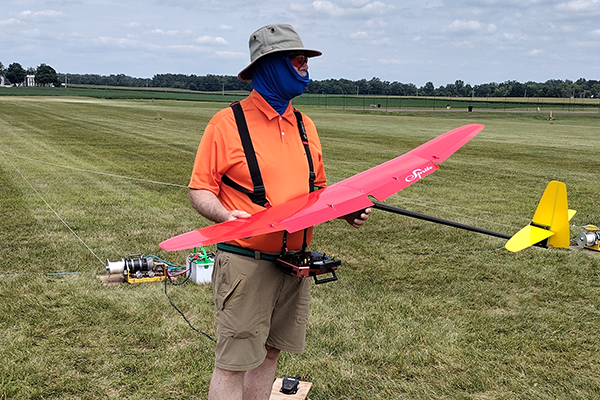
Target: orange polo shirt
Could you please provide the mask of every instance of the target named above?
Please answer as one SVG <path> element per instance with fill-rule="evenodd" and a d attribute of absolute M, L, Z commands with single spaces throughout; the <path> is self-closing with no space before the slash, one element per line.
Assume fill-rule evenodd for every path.
<path fill-rule="evenodd" d="M 271 205 L 277 205 L 309 192 L 309 168 L 306 154 L 298 130 L 297 122 L 291 104 L 281 116 L 266 102 L 258 92 L 253 91 L 248 97 L 240 102 L 245 116 L 266 192 L 266 197 Z M 232 109 L 228 107 L 215 115 L 206 127 L 197 152 L 189 188 L 194 189 L 204 189 L 213 192 L 228 210 L 238 209 L 253 214 L 265 209 L 251 202 L 248 196 L 223 183 L 221 179 L 224 174 L 247 189 L 253 192 L 253 186 L 246 159 Z M 322 158 L 322 149 L 313 121 L 303 114 L 303 120 L 308 138 L 316 176 L 315 185 L 324 188 L 326 180 Z M 280 252 L 282 247 L 283 231 L 274 233 L 236 240 L 230 243 L 255 250 L 274 253 Z M 303 231 L 288 235 L 287 244 L 290 250 L 302 249 Z M 307 240 L 310 242 L 312 235 L 312 227 L 308 232 Z"/>

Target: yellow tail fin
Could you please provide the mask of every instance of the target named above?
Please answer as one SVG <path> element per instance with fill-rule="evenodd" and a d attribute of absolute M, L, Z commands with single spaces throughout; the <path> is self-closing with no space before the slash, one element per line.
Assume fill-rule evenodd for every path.
<path fill-rule="evenodd" d="M 568 209 L 566 185 L 564 183 L 556 181 L 551 181 L 547 186 L 535 212 L 532 222 L 527 226 L 518 232 L 506 243 L 505 248 L 510 251 L 516 252 L 541 242 L 548 238 L 546 246 L 551 247 L 561 247 L 565 248 L 569 246 L 570 242 L 569 220 L 575 215 L 576 211 Z"/>

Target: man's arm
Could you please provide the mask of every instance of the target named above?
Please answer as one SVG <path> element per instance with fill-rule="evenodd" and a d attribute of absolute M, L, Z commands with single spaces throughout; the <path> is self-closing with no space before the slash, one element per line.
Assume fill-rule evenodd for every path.
<path fill-rule="evenodd" d="M 225 208 L 214 193 L 208 190 L 196 189 L 190 189 L 189 193 L 189 197 L 192 207 L 200 213 L 204 217 L 216 223 L 230 221 L 239 218 L 249 218 L 251 215 L 245 211 L 235 210 L 230 211 Z"/>
<path fill-rule="evenodd" d="M 195 189 L 190 189 L 189 193 L 189 197 L 192 207 L 198 211 L 204 217 L 216 223 L 224 222 L 240 218 L 249 218 L 251 215 L 245 211 L 235 210 L 228 211 L 211 191 Z M 361 227 L 366 221 L 372 209 L 368 208 L 340 217 L 345 220 L 351 225 L 356 228 Z"/>

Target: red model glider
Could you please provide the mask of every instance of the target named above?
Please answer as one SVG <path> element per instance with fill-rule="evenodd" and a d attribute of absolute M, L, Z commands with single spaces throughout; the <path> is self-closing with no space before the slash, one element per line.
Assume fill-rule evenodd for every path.
<path fill-rule="evenodd" d="M 439 168 L 438 164 L 446 159 L 483 129 L 483 125 L 471 124 L 450 131 L 426 143 L 403 155 L 318 191 L 300 196 L 285 203 L 270 207 L 253 215 L 247 219 L 238 219 L 214 225 L 179 235 L 160 243 L 160 247 L 168 251 L 180 250 L 285 230 L 292 233 L 374 205 L 368 196 L 372 196 L 380 201 L 394 194 Z"/>

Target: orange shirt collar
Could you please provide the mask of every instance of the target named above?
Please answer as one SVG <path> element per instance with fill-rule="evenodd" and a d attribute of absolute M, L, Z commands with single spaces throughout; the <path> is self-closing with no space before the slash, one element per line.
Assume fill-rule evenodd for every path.
<path fill-rule="evenodd" d="M 262 96 L 254 89 L 248 97 L 248 98 L 255 106 L 259 110 L 270 120 L 280 117 L 280 116 Z M 286 110 L 282 116 L 284 118 L 290 123 L 294 122 L 295 118 L 291 101 Z"/>

